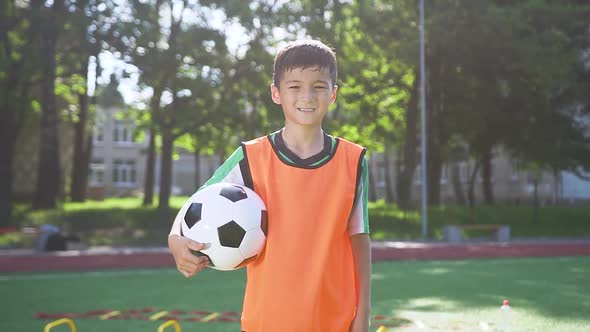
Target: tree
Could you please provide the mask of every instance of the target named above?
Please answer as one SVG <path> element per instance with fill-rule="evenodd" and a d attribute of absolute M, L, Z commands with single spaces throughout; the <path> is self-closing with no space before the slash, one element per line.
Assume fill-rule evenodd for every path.
<path fill-rule="evenodd" d="M 397 201 L 403 207 L 408 207 L 411 194 L 413 174 L 416 166 L 418 93 L 417 69 L 418 65 L 417 48 L 418 30 L 412 23 L 417 18 L 417 7 L 408 3 L 394 3 L 387 1 L 360 1 L 352 3 L 341 1 L 301 1 L 301 14 L 306 17 L 304 27 L 310 35 L 328 42 L 335 47 L 339 57 L 340 92 L 336 108 L 327 118 L 326 126 L 334 133 L 356 141 L 366 146 L 373 151 L 389 154 L 395 150 L 401 151 L 397 169 L 397 187 L 393 189 L 393 181 L 386 172 L 386 190 L 388 202 L 393 200 L 393 192 L 397 193 Z"/>
<path fill-rule="evenodd" d="M 49 8 L 42 3 L 33 1 L 32 6 L 35 16 L 35 20 L 38 20 L 39 46 L 39 51 L 41 55 L 41 105 L 42 109 L 39 159 L 36 191 L 33 203 L 33 209 L 46 209 L 55 208 L 60 190 L 62 175 L 59 158 L 58 131 L 58 111 L 56 107 L 55 87 L 56 73 L 56 46 L 62 27 L 59 22 L 63 22 L 64 0 L 55 0 Z"/>
<path fill-rule="evenodd" d="M 565 165 L 564 160 L 572 159 L 569 165 L 580 165 L 580 154 L 563 155 L 565 145 L 572 147 L 586 144 L 580 139 L 580 131 L 572 126 L 576 121 L 570 116 L 564 116 L 564 92 L 574 90 L 571 86 L 575 79 L 576 49 L 580 51 L 582 45 L 588 45 L 587 23 L 582 17 L 588 13 L 588 6 L 567 4 L 550 1 L 526 1 L 515 4 L 503 2 L 459 2 L 450 0 L 429 3 L 427 10 L 427 98 L 429 145 L 429 201 L 437 205 L 439 196 L 440 171 L 443 163 L 449 159 L 449 142 L 456 134 L 468 143 L 470 155 L 482 168 L 484 198 L 489 204 L 494 202 L 491 180 L 491 161 L 495 147 L 502 145 L 511 151 L 516 150 L 537 160 L 541 158 L 552 158 L 555 164 Z M 561 142 L 561 157 L 543 146 L 542 153 L 531 155 L 539 141 Z M 553 129 L 556 123 L 562 123 L 563 131 L 559 133 Z M 570 105 L 580 99 L 579 95 L 569 100 Z M 565 143 L 563 137 L 568 137 L 572 140 Z M 533 142 L 531 133 L 536 133 Z M 532 145 L 524 144 L 524 139 Z"/>
<path fill-rule="evenodd" d="M 553 172 L 557 170 L 568 170 L 582 176 L 581 171 L 590 171 L 590 138 L 587 134 L 587 124 L 582 123 L 589 112 L 589 71 L 581 54 L 590 47 L 590 35 L 587 31 L 587 18 L 590 13 L 590 6 L 576 1 L 568 1 L 564 4 L 551 1 L 543 1 L 538 4 L 526 3 L 516 9 L 529 14 L 527 23 L 536 33 L 531 39 L 533 44 L 521 50 L 522 58 L 535 59 L 535 61 L 523 62 L 519 69 L 525 79 L 511 82 L 507 90 L 509 95 L 508 100 L 515 110 L 517 101 L 523 106 L 515 115 L 518 125 L 513 125 L 509 128 L 513 134 L 506 136 L 505 144 L 521 164 L 534 164 L 534 168 Z"/>
<path fill-rule="evenodd" d="M 69 42 L 59 49 L 63 58 L 68 59 L 64 63 L 73 74 L 71 86 L 77 98 L 76 114 L 73 119 L 74 127 L 74 148 L 73 163 L 70 186 L 70 197 L 72 201 L 84 201 L 86 197 L 89 167 L 92 145 L 92 136 L 91 125 L 93 125 L 90 98 L 87 90 L 88 84 L 87 79 L 90 59 L 95 59 L 96 73 L 100 73 L 100 63 L 97 58 L 101 50 L 101 43 L 111 38 L 112 27 L 107 23 L 112 14 L 111 10 L 114 6 L 110 1 L 102 0 L 84 0 L 74 2 L 70 8 L 67 24 L 72 28 L 65 31 L 63 38 Z"/>
<path fill-rule="evenodd" d="M 150 120 L 162 138 L 162 163 L 160 181 L 159 208 L 167 208 L 171 187 L 173 145 L 176 139 L 199 125 L 203 119 L 202 115 L 212 111 L 209 107 L 215 103 L 208 103 L 210 97 L 218 96 L 213 89 L 219 85 L 222 73 L 219 68 L 225 62 L 227 50 L 224 36 L 218 31 L 207 26 L 206 13 L 199 5 L 190 4 L 186 1 L 179 2 L 169 1 L 141 2 L 135 1 L 132 8 L 136 19 L 129 22 L 121 22 L 122 37 L 114 42 L 113 46 L 120 51 L 140 70 L 142 82 L 154 90 L 150 103 Z M 204 20 L 194 20 L 195 15 Z M 149 134 L 154 139 L 155 133 Z"/>
<path fill-rule="evenodd" d="M 0 168 L 0 226 L 6 226 L 12 224 L 12 213 L 13 199 L 12 190 L 14 177 L 12 172 L 15 144 L 20 129 L 27 118 L 33 110 L 33 101 L 31 97 L 31 84 L 39 77 L 36 55 L 33 48 L 36 41 L 36 26 L 33 22 L 33 11 L 28 7 L 19 7 L 15 1 L 5 1 L 0 4 L 0 11 L 6 13 L 0 25 L 0 118 Z"/>

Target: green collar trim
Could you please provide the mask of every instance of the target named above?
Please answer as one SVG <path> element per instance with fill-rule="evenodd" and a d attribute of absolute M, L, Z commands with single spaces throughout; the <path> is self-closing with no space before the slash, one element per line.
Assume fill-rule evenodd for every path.
<path fill-rule="evenodd" d="M 282 138 L 282 129 L 268 135 L 269 142 L 270 141 L 274 151 L 282 162 L 288 165 L 299 168 L 311 168 L 309 169 L 317 168 L 322 166 L 332 159 L 337 147 L 339 140 L 331 135 L 324 133 L 324 149 L 317 154 L 307 158 L 302 159 L 287 148 Z"/>

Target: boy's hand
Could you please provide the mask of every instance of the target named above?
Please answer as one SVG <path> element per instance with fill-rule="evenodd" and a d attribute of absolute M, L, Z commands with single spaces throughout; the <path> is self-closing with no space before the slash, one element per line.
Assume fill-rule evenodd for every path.
<path fill-rule="evenodd" d="M 193 276 L 205 268 L 209 264 L 209 259 L 204 256 L 195 256 L 190 250 L 199 251 L 203 249 L 204 245 L 179 235 L 170 235 L 168 238 L 168 245 L 176 263 L 177 268 L 185 277 L 189 277 Z"/>

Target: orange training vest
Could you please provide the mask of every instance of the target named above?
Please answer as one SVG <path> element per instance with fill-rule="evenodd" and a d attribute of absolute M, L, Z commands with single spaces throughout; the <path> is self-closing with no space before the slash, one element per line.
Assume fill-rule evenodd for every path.
<path fill-rule="evenodd" d="M 268 231 L 265 251 L 247 269 L 247 281 L 242 318 L 242 329 L 247 332 L 348 332 L 355 310 L 357 298 L 355 271 L 347 225 L 353 206 L 364 148 L 339 138 L 331 160 L 317 168 L 310 169 L 291 166 L 280 160 L 273 149 L 269 136 L 243 143 L 245 156 L 249 165 L 254 189 L 266 203 L 268 212 Z"/>

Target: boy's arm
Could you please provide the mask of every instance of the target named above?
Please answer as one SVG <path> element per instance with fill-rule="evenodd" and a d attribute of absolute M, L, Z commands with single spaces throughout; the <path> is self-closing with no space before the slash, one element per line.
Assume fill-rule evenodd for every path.
<path fill-rule="evenodd" d="M 371 306 L 371 247 L 369 234 L 356 234 L 351 237 L 351 244 L 355 267 L 355 273 L 357 277 L 358 286 L 358 305 L 356 309 L 355 317 L 350 328 L 350 332 L 368 332 L 370 324 Z"/>
<path fill-rule="evenodd" d="M 353 210 L 348 222 L 348 230 L 351 240 L 351 245 L 355 268 L 355 272 L 357 280 L 358 294 L 359 297 L 355 317 L 350 328 L 350 332 L 368 332 L 370 324 L 371 298 L 371 248 L 369 232 L 368 207 L 368 164 L 366 159 L 363 155 L 361 166 L 361 175 L 357 184 L 357 198 L 354 204 Z"/>
<path fill-rule="evenodd" d="M 168 238 L 168 244 L 177 266 L 177 268 L 184 276 L 189 277 L 194 275 L 203 269 L 208 265 L 208 260 L 206 256 L 199 257 L 194 255 L 191 251 L 198 251 L 203 249 L 203 245 L 185 237 L 181 236 L 181 224 L 182 216 L 177 215 L 172 225 Z M 211 184 L 222 182 L 228 182 L 240 184 L 244 185 L 243 173 L 242 169 L 247 170 L 243 152 L 242 147 L 239 147 L 215 172 L 214 174 L 199 190 Z"/>
<path fill-rule="evenodd" d="M 173 256 L 178 270 L 186 277 L 191 277 L 205 268 L 208 264 L 208 259 L 204 256 L 199 257 L 193 254 L 192 251 L 198 251 L 203 249 L 203 244 L 191 240 L 191 239 L 181 236 L 181 221 L 182 217 L 179 211 L 175 219 L 168 237 L 168 246 Z"/>

